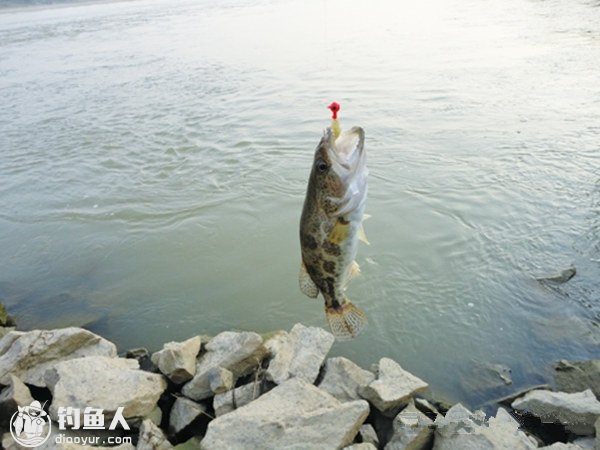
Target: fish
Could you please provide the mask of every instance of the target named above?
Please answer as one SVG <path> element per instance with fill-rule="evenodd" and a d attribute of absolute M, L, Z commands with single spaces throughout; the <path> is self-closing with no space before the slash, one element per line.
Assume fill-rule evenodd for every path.
<path fill-rule="evenodd" d="M 326 319 L 333 334 L 339 340 L 347 340 L 357 336 L 365 327 L 367 320 L 365 313 L 348 299 L 345 292 L 349 282 L 361 272 L 356 260 L 359 239 L 367 242 L 362 223 L 367 196 L 367 180 L 366 153 L 364 147 L 365 133 L 361 127 L 355 127 L 343 132 L 330 126 L 325 131 L 315 151 L 300 221 L 301 266 L 299 277 L 300 290 L 309 297 L 317 298 L 320 293 L 324 299 Z"/>

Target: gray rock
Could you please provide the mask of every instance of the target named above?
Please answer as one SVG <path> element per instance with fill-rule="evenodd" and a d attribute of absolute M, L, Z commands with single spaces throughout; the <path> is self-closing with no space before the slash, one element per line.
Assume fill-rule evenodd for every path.
<path fill-rule="evenodd" d="M 154 423 L 155 425 L 160 426 L 160 425 L 162 421 L 162 416 L 163 416 L 161 408 L 157 405 L 147 416 L 142 419 L 148 419 Z"/>
<path fill-rule="evenodd" d="M 480 411 L 472 413 L 459 404 L 452 407 L 447 413 L 445 417 L 438 416 L 435 421 L 434 445 L 432 450 L 528 450 L 537 448 L 537 443 L 519 430 L 519 423 L 515 420 L 503 409 L 498 409 L 497 415 L 486 422 L 484 413 Z"/>
<path fill-rule="evenodd" d="M 34 330 L 26 333 L 14 331 L 3 337 L 0 341 L 0 383 L 7 384 L 7 375 L 10 373 L 16 376 L 25 383 L 45 388 L 44 375 L 47 369 L 52 367 L 59 362 L 87 356 L 97 356 L 116 357 L 117 353 L 115 345 L 101 337 L 84 329 L 71 327 L 57 330 Z"/>
<path fill-rule="evenodd" d="M 217 417 L 230 412 L 249 403 L 259 397 L 261 393 L 260 383 L 256 383 L 252 382 L 221 394 L 215 395 L 213 402 L 213 406 L 215 414 Z"/>
<path fill-rule="evenodd" d="M 188 426 L 197 418 L 201 415 L 206 413 L 206 407 L 202 405 L 184 397 L 178 397 L 172 407 L 169 419 L 169 431 L 174 434 L 176 434 L 180 432 Z"/>
<path fill-rule="evenodd" d="M 201 448 L 200 446 L 201 438 L 197 436 L 194 436 L 186 441 L 179 444 L 174 447 L 175 450 L 197 450 Z"/>
<path fill-rule="evenodd" d="M 535 279 L 540 282 L 545 283 L 558 284 L 562 284 L 568 281 L 576 275 L 576 267 L 572 266 L 566 269 L 565 269 L 560 272 L 546 276 Z"/>
<path fill-rule="evenodd" d="M 434 416 L 436 416 L 441 413 L 440 412 L 433 404 L 426 399 L 422 398 L 414 398 L 414 402 L 417 409 L 418 409 L 425 414 L 430 414 Z"/>
<path fill-rule="evenodd" d="M 581 437 L 574 440 L 573 439 L 573 444 L 578 445 L 583 450 L 596 450 L 595 447 L 596 439 L 593 437 Z"/>
<path fill-rule="evenodd" d="M 370 402 L 379 410 L 384 412 L 407 404 L 412 395 L 425 390 L 429 386 L 424 381 L 401 368 L 396 362 L 388 358 L 382 358 L 379 362 L 377 379 L 364 388 L 359 388 L 359 394 Z"/>
<path fill-rule="evenodd" d="M 318 327 L 306 327 L 301 324 L 295 324 L 289 334 L 281 333 L 276 335 L 267 341 L 266 346 L 274 356 L 270 362 L 266 372 L 266 379 L 279 384 L 292 377 L 297 377 L 313 384 L 319 373 L 320 368 L 335 339 L 332 334 Z"/>
<path fill-rule="evenodd" d="M 92 356 L 60 362 L 46 372 L 45 381 L 53 396 L 50 412 L 51 419 L 56 420 L 58 408 L 69 406 L 83 410 L 88 406 L 92 405 L 96 408 L 102 408 L 106 418 L 112 418 L 119 406 L 124 407 L 123 414 L 124 418 L 137 417 L 145 417 L 152 413 L 162 392 L 166 389 L 166 382 L 162 375 L 145 372 L 138 369 L 138 362 L 132 359 Z"/>
<path fill-rule="evenodd" d="M 151 356 L 147 348 L 142 347 L 138 347 L 136 348 L 130 349 L 126 351 L 125 356 L 127 358 L 139 360 L 145 358 L 150 358 Z"/>
<path fill-rule="evenodd" d="M 209 386 L 211 390 L 214 394 L 219 394 L 223 393 L 232 389 L 234 382 L 233 376 L 232 372 L 226 369 L 219 367 L 215 367 L 209 371 L 208 375 L 209 381 Z"/>
<path fill-rule="evenodd" d="M 558 391 L 573 393 L 583 391 L 590 388 L 596 397 L 600 399 L 600 360 L 574 361 L 561 360 L 555 368 L 554 377 Z"/>
<path fill-rule="evenodd" d="M 210 380 L 211 370 L 221 367 L 230 371 L 237 377 L 250 366 L 247 361 L 257 357 L 251 364 L 260 365 L 260 357 L 255 356 L 257 352 L 261 352 L 262 344 L 262 338 L 258 334 L 251 332 L 223 332 L 213 338 L 206 346 L 207 352 L 200 357 L 197 363 L 195 376 L 189 382 L 183 386 L 182 393 L 193 400 L 201 400 L 213 396 L 213 392 L 210 387 Z"/>
<path fill-rule="evenodd" d="M 568 443 L 556 442 L 551 445 L 547 446 L 539 447 L 539 450 L 587 450 L 574 443 Z"/>
<path fill-rule="evenodd" d="M 371 424 L 363 424 L 360 429 L 359 432 L 362 438 L 362 443 L 369 443 L 373 445 L 378 448 L 379 446 L 379 439 L 377 434 L 375 430 Z"/>
<path fill-rule="evenodd" d="M 136 359 L 138 362 L 141 370 L 144 370 L 152 372 L 157 372 L 158 368 L 151 360 L 151 356 L 148 349 L 139 347 L 141 348 L 135 348 L 128 350 L 125 354 L 125 358 Z"/>
<path fill-rule="evenodd" d="M 511 369 L 506 365 L 484 361 L 474 361 L 468 375 L 461 379 L 461 385 L 465 391 L 470 392 L 486 391 L 503 387 L 512 384 Z"/>
<path fill-rule="evenodd" d="M 298 448 L 324 449 L 341 448 L 351 444 L 359 429 L 368 415 L 369 409 L 367 402 L 360 400 L 343 403 L 312 385 L 298 378 L 293 378 L 283 383 L 245 406 L 223 415 L 210 422 L 206 435 L 200 444 L 204 450 L 219 449 L 237 449 L 256 448 L 265 449 Z"/>
<path fill-rule="evenodd" d="M 346 447 L 344 447 L 344 450 L 377 450 L 377 447 L 371 443 L 368 443 L 364 442 L 362 443 L 356 443 Z"/>
<path fill-rule="evenodd" d="M 166 437 L 162 430 L 151 421 L 147 419 L 143 421 L 139 431 L 139 437 L 137 446 L 137 450 L 168 450 L 173 448 L 173 447 Z"/>
<path fill-rule="evenodd" d="M 385 446 L 385 450 L 425 450 L 430 448 L 433 440 L 433 421 L 426 416 L 415 407 L 412 402 L 393 419 L 393 434 L 389 443 Z"/>
<path fill-rule="evenodd" d="M 175 384 L 180 384 L 193 378 L 196 372 L 196 358 L 200 350 L 201 342 L 199 335 L 182 342 L 171 342 L 164 344 L 163 349 L 151 355 L 151 360 L 159 369 L 163 373 Z"/>
<path fill-rule="evenodd" d="M 319 384 L 319 388 L 329 393 L 341 401 L 349 401 L 361 399 L 358 393 L 359 388 L 364 388 L 376 379 L 373 373 L 363 369 L 348 359 L 343 357 L 335 357 L 333 358 L 328 358 L 324 367 L 324 374 L 323 378 Z"/>
<path fill-rule="evenodd" d="M 18 406 L 23 406 L 30 405 L 33 400 L 29 388 L 16 377 L 12 374 L 8 376 L 9 383 L 0 394 L 0 425 L 8 426 L 10 419 L 17 409 Z"/>
<path fill-rule="evenodd" d="M 293 356 L 293 351 L 291 339 L 288 333 L 284 331 L 280 331 L 267 339 L 264 345 L 273 356 L 269 364 L 265 375 L 267 379 L 276 383 L 279 384 L 286 380 L 290 377 L 289 372 Z"/>
<path fill-rule="evenodd" d="M 596 450 L 600 450 L 600 417 L 598 417 L 595 423 L 595 427 L 596 443 Z"/>
<path fill-rule="evenodd" d="M 529 386 L 519 390 L 512 393 L 511 394 L 490 402 L 492 404 L 499 404 L 507 406 L 511 405 L 513 401 L 520 397 L 522 397 L 528 393 L 534 390 L 553 390 L 549 384 L 541 384 L 539 385 Z"/>
<path fill-rule="evenodd" d="M 553 392 L 541 390 L 539 391 L 535 390 L 530 392 L 523 397 L 514 401 L 511 406 L 517 410 L 527 412 L 539 418 L 544 422 L 553 423 L 559 423 L 565 426 L 569 430 L 578 435 L 592 435 L 594 432 L 594 424 L 597 417 L 600 416 L 600 403 L 593 394 L 591 390 L 588 390 L 578 393 Z"/>
<path fill-rule="evenodd" d="M 478 425 L 481 425 L 485 423 L 485 414 L 480 410 L 472 412 L 465 407 L 460 403 L 457 403 L 450 408 L 443 417 L 436 417 L 435 423 L 443 426 L 457 423 L 461 424 L 466 423 Z"/>

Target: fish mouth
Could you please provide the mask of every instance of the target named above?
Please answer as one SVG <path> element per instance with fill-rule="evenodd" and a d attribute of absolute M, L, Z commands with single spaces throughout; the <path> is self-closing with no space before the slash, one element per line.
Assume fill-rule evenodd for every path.
<path fill-rule="evenodd" d="M 362 128 L 353 126 L 350 130 L 343 132 L 336 138 L 330 129 L 327 130 L 326 140 L 328 143 L 327 152 L 331 162 L 331 168 L 336 174 L 340 181 L 345 186 L 344 194 L 339 198 L 331 198 L 335 203 L 339 204 L 339 208 L 334 215 L 339 217 L 360 209 L 363 207 L 366 200 L 367 188 L 367 177 L 368 171 L 366 167 L 366 153 L 364 150 L 364 132 Z"/>
<path fill-rule="evenodd" d="M 344 169 L 351 172 L 360 168 L 364 163 L 364 130 L 359 127 L 352 127 L 350 130 L 343 132 L 336 138 L 330 128 L 327 130 L 328 136 L 328 152 L 331 158 Z"/>

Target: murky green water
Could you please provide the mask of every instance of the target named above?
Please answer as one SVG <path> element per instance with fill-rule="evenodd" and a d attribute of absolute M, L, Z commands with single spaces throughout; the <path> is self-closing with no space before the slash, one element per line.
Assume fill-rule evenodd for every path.
<path fill-rule="evenodd" d="M 420 2 L 314 0 L 140 1 L 0 12 L 0 295 L 23 328 L 82 324 L 127 348 L 142 345 L 155 349 L 164 341 L 229 329 L 289 329 L 296 322 L 326 327 L 321 302 L 305 298 L 296 287 L 299 258 L 298 223 L 313 150 L 328 120 L 327 104 L 334 99 L 342 104 L 342 125 L 361 125 L 366 129 L 370 172 L 367 232 L 372 245 L 358 249 L 363 275 L 350 286 L 348 295 L 369 314 L 370 326 L 356 341 L 335 344 L 332 354 L 345 355 L 366 366 L 386 355 L 431 383 L 434 392 L 475 405 L 519 386 L 547 379 L 555 359 L 600 357 L 600 6 L 594 1 L 460 0 Z M 464 384 L 483 361 L 511 366 L 514 387 L 471 392 Z M 579 271 L 569 283 L 554 288 L 541 286 L 534 278 L 572 265 Z"/>

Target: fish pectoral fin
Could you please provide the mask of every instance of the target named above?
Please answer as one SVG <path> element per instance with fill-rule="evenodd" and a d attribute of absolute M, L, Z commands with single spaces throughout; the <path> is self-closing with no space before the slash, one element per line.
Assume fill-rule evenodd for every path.
<path fill-rule="evenodd" d="M 300 290 L 307 296 L 311 298 L 315 298 L 319 295 L 319 290 L 318 288 L 308 273 L 304 262 L 301 262 L 299 277 L 299 282 Z"/>
<path fill-rule="evenodd" d="M 331 243 L 336 245 L 340 245 L 340 244 L 348 239 L 350 235 L 350 224 L 347 222 L 337 221 L 329 233 L 327 240 Z"/>

